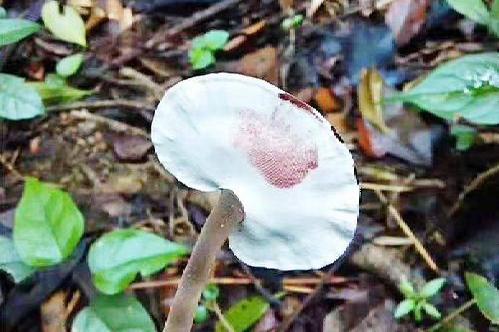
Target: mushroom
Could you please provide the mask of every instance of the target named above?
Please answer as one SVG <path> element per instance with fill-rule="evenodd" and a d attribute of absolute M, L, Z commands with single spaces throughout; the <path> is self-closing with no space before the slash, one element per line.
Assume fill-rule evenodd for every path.
<path fill-rule="evenodd" d="M 217 73 L 195 77 L 179 82 L 167 91 L 157 108 L 153 118 L 151 135 L 156 154 L 163 166 L 181 182 L 193 189 L 207 192 L 221 190 L 220 200 L 208 218 L 195 245 L 176 294 L 164 330 L 169 332 L 190 331 L 193 316 L 201 293 L 206 284 L 216 254 L 228 237 L 230 248 L 239 259 L 248 265 L 285 270 L 299 270 L 318 269 L 334 262 L 343 254 L 354 235 L 358 215 L 360 189 L 356 178 L 353 159 L 340 137 L 326 120 L 312 107 L 265 81 L 237 74 Z"/>

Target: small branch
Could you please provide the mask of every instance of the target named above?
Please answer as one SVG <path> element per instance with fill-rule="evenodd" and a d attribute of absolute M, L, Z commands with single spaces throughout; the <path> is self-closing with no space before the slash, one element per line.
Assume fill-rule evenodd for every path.
<path fill-rule="evenodd" d="M 476 300 L 475 299 L 471 299 L 452 312 L 444 318 L 439 322 L 429 328 L 426 332 L 434 332 L 438 330 L 444 325 L 448 323 L 465 311 L 475 304 Z"/>
<path fill-rule="evenodd" d="M 283 321 L 277 330 L 277 332 L 285 332 L 290 329 L 294 322 L 305 308 L 312 303 L 318 294 L 322 292 L 327 282 L 338 269 L 342 264 L 353 252 L 357 250 L 361 243 L 362 239 L 361 235 L 356 230 L 354 237 L 349 245 L 346 249 L 342 256 L 339 257 L 331 266 L 327 272 L 322 274 L 320 281 L 316 286 L 312 293 L 310 293 L 294 312 Z"/>
<path fill-rule="evenodd" d="M 203 10 L 198 11 L 178 24 L 174 26 L 165 33 L 164 29 L 160 28 L 158 32 L 145 44 L 146 48 L 151 48 L 158 44 L 162 42 L 167 38 L 175 35 L 185 30 L 190 28 L 203 21 L 237 4 L 243 0 L 223 0 Z"/>
<path fill-rule="evenodd" d="M 468 194 L 474 191 L 490 178 L 499 174 L 499 164 L 498 164 L 484 172 L 479 174 L 472 180 L 470 184 L 465 187 L 465 188 L 460 194 L 458 198 L 447 214 L 447 216 L 450 220 L 460 208 L 464 200 Z"/>
<path fill-rule="evenodd" d="M 138 282 L 132 284 L 129 288 L 130 290 L 141 289 L 171 287 L 176 287 L 180 282 L 180 278 L 175 279 L 161 280 Z M 255 280 L 253 278 L 245 277 L 240 277 L 236 278 L 232 277 L 216 277 L 210 279 L 209 284 L 226 285 L 249 285 L 253 284 Z M 292 287 L 302 285 L 316 285 L 321 283 L 321 279 L 316 277 L 298 277 L 294 278 L 284 278 L 283 280 L 284 290 L 286 291 L 288 287 Z M 328 285 L 345 283 L 348 279 L 337 276 L 331 276 L 329 280 L 324 283 Z"/>
<path fill-rule="evenodd" d="M 69 103 L 58 105 L 50 106 L 46 108 L 48 112 L 66 111 L 78 109 L 93 109 L 111 107 L 123 107 L 136 109 L 141 110 L 147 110 L 152 111 L 156 108 L 153 106 L 143 102 L 119 99 L 114 100 L 105 100 L 89 101 Z"/>
<path fill-rule="evenodd" d="M 228 320 L 227 322 L 227 320 L 223 314 L 217 302 L 215 301 L 213 301 L 212 306 L 212 308 L 215 313 L 217 317 L 221 323 L 225 328 L 228 332 L 235 332 L 234 328 L 232 326 Z"/>
<path fill-rule="evenodd" d="M 90 113 L 86 111 L 71 111 L 70 116 L 77 119 L 86 120 L 90 120 L 107 126 L 113 131 L 141 136 L 146 138 L 150 138 L 148 134 L 145 130 L 126 124 L 122 122 L 111 119 L 98 115 Z"/>
<path fill-rule="evenodd" d="M 193 319 L 201 294 L 207 283 L 218 252 L 227 239 L 229 235 L 244 218 L 243 207 L 235 195 L 230 191 L 226 190 L 222 190 L 218 203 L 207 219 L 203 227 L 189 259 L 188 263 L 184 271 L 169 314 L 163 332 L 186 332 L 190 331 L 193 323 Z"/>
<path fill-rule="evenodd" d="M 393 205 L 389 203 L 385 195 L 381 191 L 375 190 L 374 192 L 377 194 L 381 202 L 387 206 L 388 211 L 392 216 L 395 220 L 406 236 L 412 240 L 415 247 L 417 251 L 422 257 L 430 268 L 434 271 L 438 273 L 439 271 L 438 267 L 427 251 L 419 240 L 412 231 L 408 225 L 407 225 L 398 211 Z"/>
<path fill-rule="evenodd" d="M 5 168 L 10 172 L 11 172 L 14 177 L 18 180 L 20 181 L 24 180 L 24 178 L 22 174 L 11 164 L 13 163 L 8 162 L 7 159 L 3 153 L 0 153 L 0 164 L 2 164 L 4 168 Z"/>

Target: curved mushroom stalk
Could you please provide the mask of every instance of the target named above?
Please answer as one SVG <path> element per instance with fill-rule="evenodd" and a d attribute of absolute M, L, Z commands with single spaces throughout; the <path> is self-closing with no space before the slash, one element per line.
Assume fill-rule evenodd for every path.
<path fill-rule="evenodd" d="M 215 261 L 216 255 L 230 234 L 244 218 L 243 208 L 237 197 L 230 190 L 222 190 L 217 206 L 213 210 L 207 219 L 204 225 L 192 252 L 187 265 L 184 271 L 163 331 L 166 332 L 179 332 L 190 331 L 192 326 L 193 320 L 200 296 L 209 279 L 211 270 Z"/>
<path fill-rule="evenodd" d="M 232 210 L 234 220 L 225 220 L 223 229 L 217 225 L 216 217 L 231 195 L 224 191 L 219 207 L 214 210 L 203 230 L 182 278 L 166 328 L 168 332 L 189 331 L 196 303 L 208 277 L 209 266 L 214 258 L 214 248 L 219 248 L 228 235 L 230 248 L 239 259 L 249 265 L 284 270 L 300 270 L 317 269 L 332 263 L 343 254 L 354 236 L 359 209 L 360 188 L 356 179 L 352 156 L 330 124 L 315 109 L 267 82 L 237 74 L 219 73 L 195 77 L 182 81 L 169 89 L 161 101 L 154 115 L 151 137 L 160 162 L 180 181 L 192 188 L 202 191 L 231 190 L 244 208 L 244 217 Z M 176 328 L 185 323 L 184 329 L 173 329 L 173 321 Z M 235 230 L 239 218 L 245 219 Z M 189 298 L 189 309 L 185 308 L 187 300 L 180 298 Z M 213 229 L 218 227 L 217 235 Z"/>

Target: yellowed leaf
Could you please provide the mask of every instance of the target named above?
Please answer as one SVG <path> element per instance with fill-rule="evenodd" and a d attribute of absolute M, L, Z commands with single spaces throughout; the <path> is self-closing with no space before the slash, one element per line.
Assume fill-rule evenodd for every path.
<path fill-rule="evenodd" d="M 379 129 L 385 133 L 389 131 L 389 129 L 386 125 L 383 119 L 383 111 L 381 102 L 383 94 L 384 83 L 382 77 L 376 69 L 363 70 L 360 82 L 358 86 L 358 101 L 359 109 L 364 119 L 368 121 Z"/>

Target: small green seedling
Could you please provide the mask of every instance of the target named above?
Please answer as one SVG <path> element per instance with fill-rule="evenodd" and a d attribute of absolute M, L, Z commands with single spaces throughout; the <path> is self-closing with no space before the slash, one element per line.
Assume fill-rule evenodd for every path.
<path fill-rule="evenodd" d="M 394 316 L 398 319 L 407 315 L 412 312 L 416 321 L 419 322 L 423 319 L 423 312 L 435 319 L 440 319 L 441 315 L 437 308 L 429 302 L 429 299 L 437 294 L 443 286 L 445 282 L 445 278 L 437 278 L 426 283 L 420 291 L 416 292 L 412 284 L 407 281 L 401 282 L 400 289 L 406 299 L 399 303 L 395 311 Z"/>
<path fill-rule="evenodd" d="M 215 63 L 216 59 L 215 57 L 215 53 L 223 48 L 227 43 L 229 39 L 229 34 L 227 31 L 219 30 L 213 30 L 208 32 L 203 35 L 196 37 L 192 42 L 192 47 L 189 53 L 189 60 L 194 69 L 197 70 L 203 69 Z"/>
<path fill-rule="evenodd" d="M 291 17 L 284 19 L 281 25 L 284 30 L 289 31 L 289 30 L 298 28 L 302 25 L 304 20 L 304 16 L 300 14 L 298 14 Z"/>

